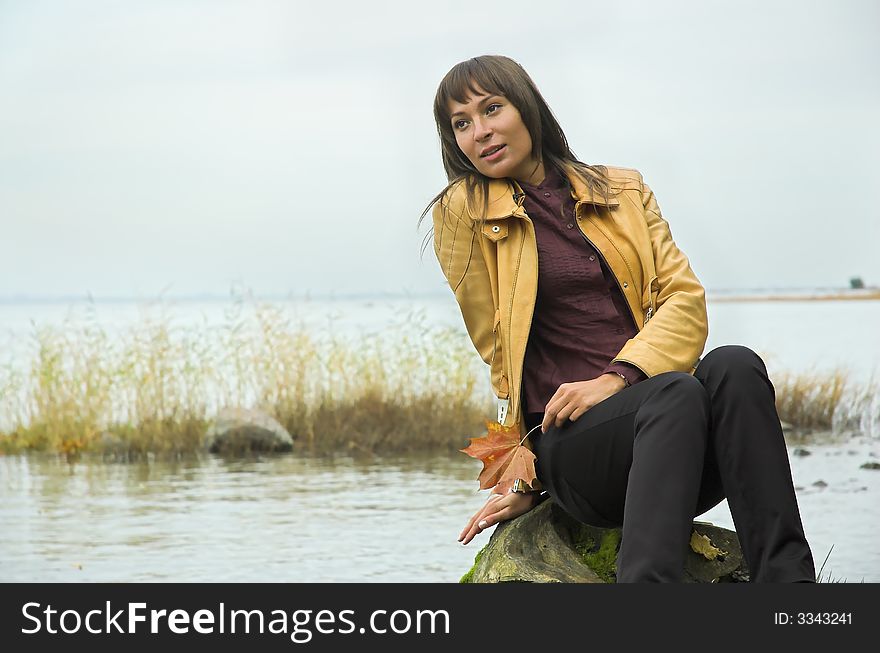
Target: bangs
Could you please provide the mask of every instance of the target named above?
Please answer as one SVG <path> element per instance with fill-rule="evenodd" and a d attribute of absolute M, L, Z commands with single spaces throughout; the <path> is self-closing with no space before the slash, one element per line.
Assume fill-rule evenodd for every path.
<path fill-rule="evenodd" d="M 508 96 L 503 87 L 506 86 L 497 74 L 497 71 L 492 71 L 475 59 L 471 59 L 458 64 L 450 70 L 441 82 L 437 92 L 436 101 L 436 107 L 447 119 L 449 112 L 448 105 L 450 100 L 464 104 L 469 96 L 477 96 L 481 89 L 487 93 Z"/>

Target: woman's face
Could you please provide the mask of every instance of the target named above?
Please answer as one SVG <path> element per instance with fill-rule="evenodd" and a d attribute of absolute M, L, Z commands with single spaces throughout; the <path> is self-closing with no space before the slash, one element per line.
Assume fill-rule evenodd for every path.
<path fill-rule="evenodd" d="M 535 184 L 540 183 L 544 176 L 543 165 L 532 157 L 532 140 L 518 110 L 505 96 L 488 93 L 474 84 L 477 94 L 467 96 L 465 104 L 450 99 L 449 106 L 450 118 L 458 146 L 480 173 L 491 178 L 510 178 Z"/>

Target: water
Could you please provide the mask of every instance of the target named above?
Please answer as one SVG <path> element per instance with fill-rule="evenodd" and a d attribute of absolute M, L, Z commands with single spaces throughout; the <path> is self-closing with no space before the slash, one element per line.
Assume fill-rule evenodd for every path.
<path fill-rule="evenodd" d="M 57 456 L 39 455 L 0 457 L 0 581 L 123 582 L 177 581 L 402 582 L 456 582 L 469 568 L 477 551 L 488 541 L 491 529 L 464 547 L 456 539 L 467 520 L 483 504 L 488 493 L 475 491 L 480 464 L 461 455 L 404 457 L 370 460 L 303 458 L 293 455 L 233 461 L 211 456 L 189 462 L 128 464 L 86 460 L 70 465 Z M 823 574 L 853 582 L 880 582 L 880 471 L 859 469 L 863 461 L 880 461 L 878 443 L 854 441 L 846 445 L 813 445 L 810 456 L 790 456 L 804 526 L 818 567 L 833 544 L 833 551 Z M 699 518 L 733 528 L 725 502 Z"/>
<path fill-rule="evenodd" d="M 214 456 L 183 463 L 122 464 L 88 461 L 70 465 L 54 455 L 0 457 L 0 533 L 0 581 L 264 581 L 367 581 L 456 581 L 471 565 L 478 546 L 461 547 L 456 538 L 466 520 L 485 501 L 476 491 L 474 463 L 462 455 L 371 460 L 304 458 L 292 455 L 229 462 Z"/>
<path fill-rule="evenodd" d="M 363 460 L 302 458 L 295 455 L 233 462 L 213 457 L 179 463 L 121 464 L 87 460 L 70 465 L 54 456 L 0 456 L 0 581 L 457 581 L 490 535 L 486 532 L 465 548 L 455 540 L 466 521 L 483 503 L 487 494 L 475 492 L 479 463 L 462 455 Z M 877 374 L 880 357 L 880 302 L 869 301 L 709 303 L 710 336 L 706 351 L 723 344 L 746 344 L 763 355 L 771 373 L 847 368 L 855 379 L 866 381 Z M 833 545 L 824 574 L 854 582 L 880 582 L 880 471 L 860 469 L 861 463 L 880 460 L 880 443 L 875 435 L 842 443 L 806 446 L 813 455 L 790 457 L 806 533 L 818 568 Z M 217 327 L 227 320 L 231 302 L 170 302 L 158 308 L 134 304 L 0 304 L 0 347 L 10 366 L 23 366 L 29 354 L 31 323 L 60 325 L 67 315 L 76 323 L 88 318 L 110 331 L 163 312 L 176 325 Z M 452 295 L 433 299 L 356 299 L 274 303 L 310 328 L 351 334 L 380 333 L 390 324 L 415 310 L 426 324 L 464 328 Z M 725 502 L 699 518 L 730 528 L 734 527 Z"/>
<path fill-rule="evenodd" d="M 797 372 L 831 370 L 839 367 L 848 370 L 855 381 L 866 381 L 872 377 L 880 379 L 880 301 L 796 301 L 774 302 L 769 301 L 718 303 L 708 302 L 710 330 L 706 351 L 724 344 L 744 344 L 762 355 L 770 372 Z"/>

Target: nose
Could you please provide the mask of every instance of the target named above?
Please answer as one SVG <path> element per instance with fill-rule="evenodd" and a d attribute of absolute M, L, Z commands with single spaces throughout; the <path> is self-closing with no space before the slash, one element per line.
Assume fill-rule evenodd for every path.
<path fill-rule="evenodd" d="M 492 131 L 491 128 L 486 121 L 477 118 L 474 123 L 474 139 L 477 141 L 484 141 L 492 135 Z"/>

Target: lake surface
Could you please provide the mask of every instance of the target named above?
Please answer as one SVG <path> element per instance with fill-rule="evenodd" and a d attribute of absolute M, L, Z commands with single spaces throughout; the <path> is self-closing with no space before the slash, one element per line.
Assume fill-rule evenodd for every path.
<path fill-rule="evenodd" d="M 477 494 L 473 465 L 463 455 L 362 461 L 347 459 L 300 458 L 296 454 L 230 462 L 217 457 L 183 463 L 120 464 L 97 461 L 70 465 L 55 456 L 0 457 L 0 484 L 3 499 L 0 509 L 0 581 L 373 581 L 456 581 L 470 566 L 478 546 L 461 547 L 456 538 L 470 509 L 475 510 L 485 500 Z"/>
<path fill-rule="evenodd" d="M 212 456 L 187 462 L 130 464 L 87 461 L 70 464 L 55 455 L 0 456 L 0 581 L 33 581 L 352 582 L 455 582 L 470 568 L 475 554 L 488 541 L 491 529 L 464 547 L 456 539 L 468 518 L 484 503 L 488 493 L 476 491 L 480 464 L 461 455 L 363 460 L 304 458 L 293 455 L 231 461 Z M 818 568 L 834 547 L 823 574 L 837 580 L 880 582 L 880 471 L 859 468 L 864 461 L 880 461 L 879 443 L 862 439 L 839 445 L 810 445 L 811 456 L 790 455 L 803 523 Z M 726 501 L 697 519 L 734 528 Z"/>
<path fill-rule="evenodd" d="M 467 518 L 483 504 L 487 493 L 475 491 L 479 463 L 461 454 L 364 460 L 305 458 L 295 455 L 231 461 L 211 456 L 189 462 L 128 464 L 84 460 L 71 465 L 54 455 L 0 456 L 0 581 L 455 581 L 471 566 L 475 554 L 490 537 L 486 532 L 465 548 L 456 539 Z M 880 302 L 873 301 L 709 303 L 710 335 L 707 351 L 723 344 L 746 344 L 762 354 L 771 373 L 846 368 L 856 380 L 866 382 L 880 370 Z M 865 462 L 880 461 L 880 436 L 877 429 L 842 443 L 805 446 L 812 455 L 790 457 L 804 524 L 818 568 L 834 546 L 823 574 L 852 582 L 880 580 L 880 471 L 859 468 Z M 229 320 L 229 302 L 167 302 L 161 306 L 130 303 L 94 304 L 0 304 L 0 348 L 9 366 L 25 366 L 34 345 L 29 337 L 35 325 L 62 325 L 66 317 L 76 323 L 88 318 L 110 331 L 162 313 L 179 326 L 217 326 Z M 424 323 L 464 329 L 452 296 L 439 298 L 317 300 L 272 303 L 310 328 L 354 335 L 382 334 L 389 324 L 415 312 Z M 700 518 L 733 528 L 726 501 Z"/>

